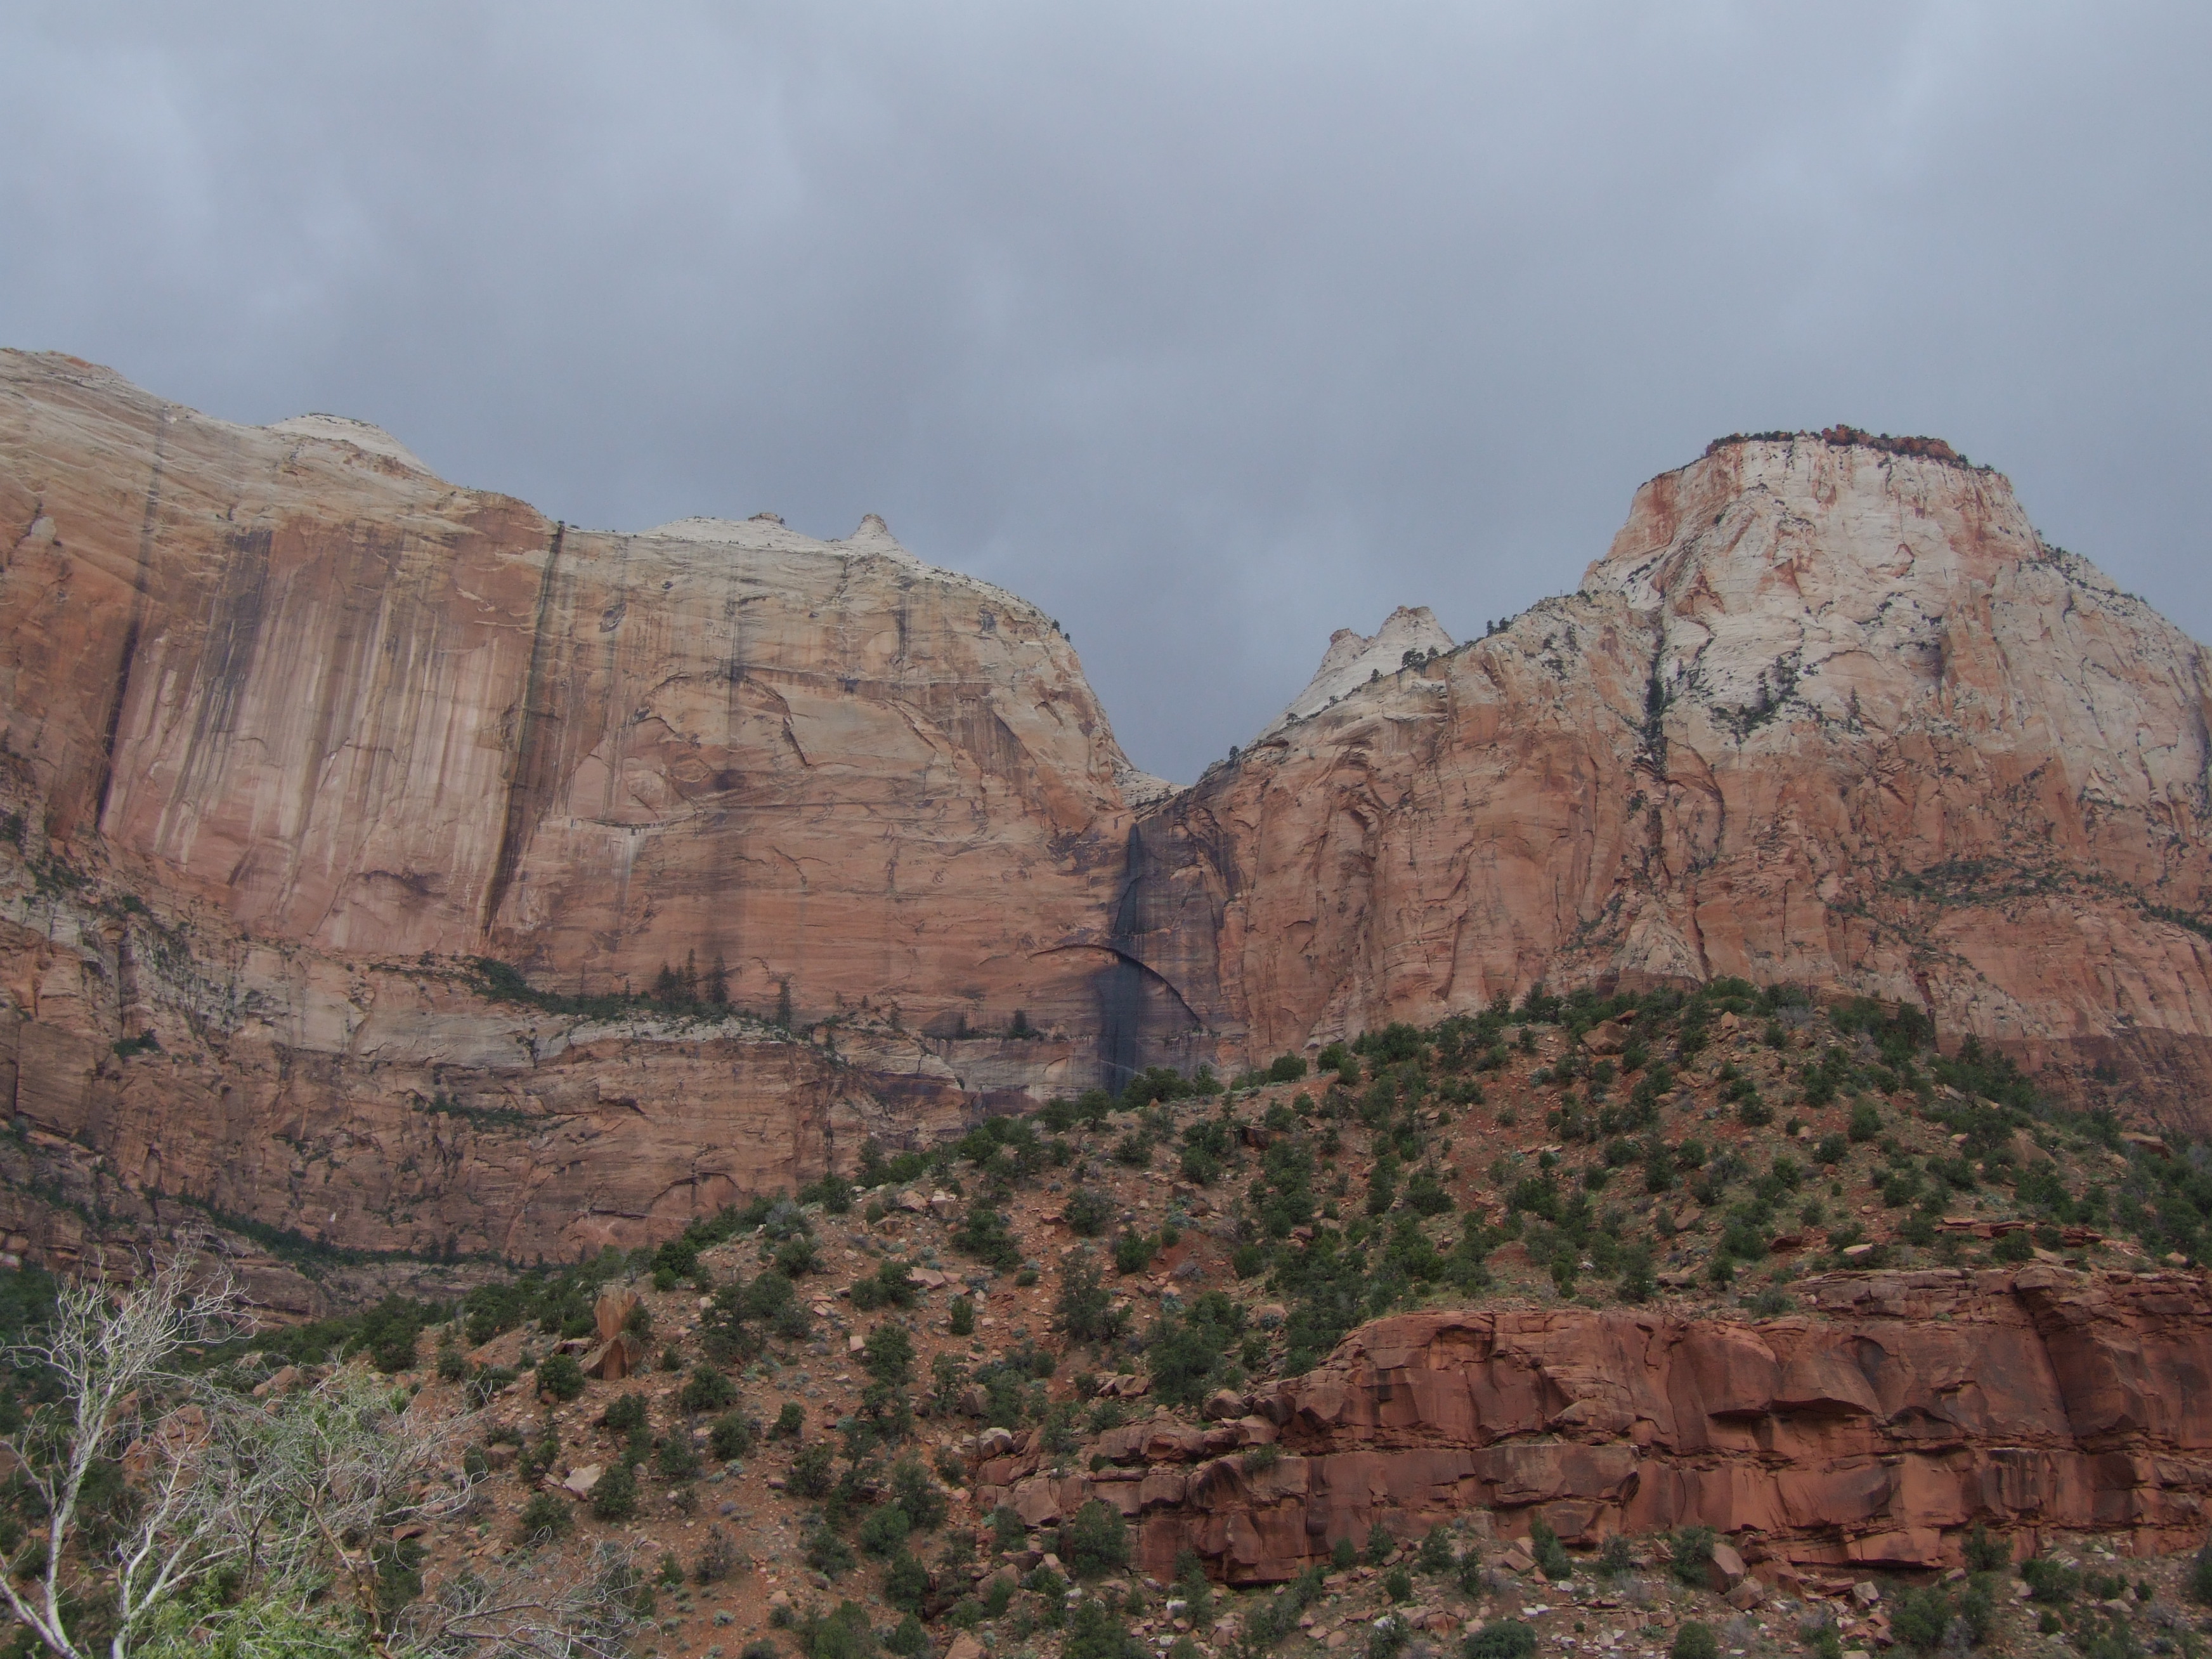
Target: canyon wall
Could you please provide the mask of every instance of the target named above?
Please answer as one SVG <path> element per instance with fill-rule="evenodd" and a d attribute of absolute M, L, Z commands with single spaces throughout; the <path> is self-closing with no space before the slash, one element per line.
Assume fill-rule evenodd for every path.
<path fill-rule="evenodd" d="M 564 993 L 646 989 L 662 965 L 725 961 L 732 999 L 766 1010 L 787 987 L 802 1018 L 894 1005 L 908 1023 L 1096 1024 L 1095 979 L 1109 957 L 1090 941 L 1119 870 L 1131 772 L 1058 626 L 1010 593 L 915 560 L 872 518 L 846 542 L 814 542 L 772 520 L 689 520 L 634 537 L 556 526 L 520 502 L 442 483 L 376 431 L 329 421 L 243 428 L 165 404 L 87 364 L 0 354 L 0 522 L 11 545 L 0 571 L 0 733 L 11 773 L 7 802 L 64 845 L 88 840 L 169 907 L 204 907 L 240 932 L 351 960 L 492 953 Z"/>
<path fill-rule="evenodd" d="M 1268 1055 L 1399 1019 L 1425 1023 L 1527 988 L 1747 976 L 1912 1001 L 1929 1008 L 1947 1045 L 1973 1033 L 2003 1044 L 2063 1088 L 2096 1074 L 2129 1110 L 2200 1133 L 2212 1128 L 2212 947 L 2206 922 L 2212 687 L 2203 649 L 2082 560 L 2042 544 L 2001 475 L 1948 461 L 1810 434 L 1729 443 L 1638 491 L 1627 525 L 1575 594 L 1542 602 L 1492 635 L 1412 664 L 1290 720 L 1139 823 L 1119 946 L 1175 987 L 1179 1005 L 1160 1037 L 1206 1034 L 1232 1054 Z"/>
<path fill-rule="evenodd" d="M 1512 1536 L 1540 1517 L 1569 1543 L 1594 1543 L 1609 1534 L 1703 1524 L 1734 1540 L 1769 1578 L 1832 1568 L 1955 1565 L 1973 1522 L 2012 1536 L 2024 1555 L 2045 1531 L 2115 1533 L 2139 1553 L 2197 1544 L 2212 1479 L 2212 1431 L 2191 1403 L 2212 1371 L 2212 1299 L 2197 1275 L 2097 1278 L 2039 1265 L 2017 1272 L 1834 1274 L 1796 1287 L 1815 1314 L 1756 1322 L 1581 1308 L 1401 1314 L 1356 1329 L 1319 1370 L 1255 1396 L 1212 1403 L 1211 1428 L 1158 1419 L 1110 1431 L 1057 1474 L 1036 1449 L 1012 1449 L 978 1465 L 978 1505 L 1010 1502 L 1034 1526 L 1103 1498 L 1134 1521 L 1146 1570 L 1167 1576 L 1180 1550 L 1193 1549 L 1230 1583 L 1277 1582 L 1322 1561 L 1340 1539 L 1363 1548 L 1375 1523 L 1410 1539 L 1443 1521 L 1485 1510 Z"/>
<path fill-rule="evenodd" d="M 637 536 L 584 531 L 435 477 L 388 434 L 326 416 L 250 428 L 195 415 L 69 357 L 0 352 L 0 1079 L 32 1181 L 88 1214 L 220 1213 L 350 1249 L 550 1255 L 660 1235 L 728 1198 L 849 1165 L 866 1135 L 898 1143 L 1161 1061 L 1234 1066 L 1399 1018 L 1429 1021 L 1528 988 L 1745 975 L 1920 1002 L 1949 1043 L 1978 1033 L 2139 1116 L 2203 1129 L 2212 1064 L 2205 822 L 2212 699 L 2203 650 L 2081 560 L 2042 544 L 1999 474 L 1840 434 L 1730 441 L 1638 491 L 1628 525 L 1580 588 L 1457 648 L 1424 611 L 1338 640 L 1311 687 L 1251 748 L 1179 793 L 1129 767 L 1058 624 L 1001 589 L 921 563 L 872 518 L 846 541 L 813 541 L 773 519 L 686 520 Z M 646 1001 L 665 970 L 687 975 L 689 1006 Z"/>
<path fill-rule="evenodd" d="M 556 525 L 516 501 L 447 485 L 377 428 L 324 416 L 245 428 L 167 404 L 72 358 L 0 355 L 0 1095 L 21 1131 L 11 1238 L 53 1259 L 140 1226 L 224 1218 L 283 1229 L 340 1249 L 555 1256 L 664 1235 L 733 1198 L 849 1167 L 867 1135 L 896 1146 L 958 1129 L 981 1112 L 1101 1079 L 1096 1036 L 1106 1005 L 1132 1006 L 1104 939 L 1131 811 L 1164 787 L 1127 766 L 1058 625 L 1009 593 L 916 561 L 872 518 L 846 542 L 814 542 L 774 520 L 691 520 L 627 537 Z M 696 1006 L 668 1011 L 631 996 L 688 964 Z M 483 957 L 519 968 L 532 996 L 498 995 L 470 966 Z"/>

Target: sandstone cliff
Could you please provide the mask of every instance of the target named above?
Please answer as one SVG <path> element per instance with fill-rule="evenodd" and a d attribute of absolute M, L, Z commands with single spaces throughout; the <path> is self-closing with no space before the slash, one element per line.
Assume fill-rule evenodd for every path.
<path fill-rule="evenodd" d="M 1650 485 L 1581 589 L 1457 648 L 1423 611 L 1337 640 L 1312 687 L 1252 750 L 1177 794 L 1128 765 L 1057 625 L 1009 593 L 915 559 L 873 519 L 844 542 L 812 541 L 773 519 L 686 520 L 637 536 L 583 531 L 438 478 L 389 434 L 327 416 L 246 428 L 193 414 L 73 359 L 5 353 L 0 370 L 0 1091 L 26 1129 L 53 1139 L 36 1180 L 102 1214 L 183 1201 L 355 1249 L 558 1254 L 663 1233 L 697 1210 L 849 1162 L 861 1139 L 926 1136 L 1017 1099 L 1076 1091 L 1157 1061 L 1235 1065 L 1399 1018 L 1428 1021 L 1529 987 L 1744 974 L 1921 1002 L 1946 1037 L 1994 1036 L 2063 1084 L 2095 1068 L 2126 1109 L 2198 1128 L 2212 1066 L 2212 947 L 2205 939 L 2208 683 L 2203 651 L 2081 561 L 2041 544 L 1998 474 L 1846 434 L 1734 441 Z M 675 1009 L 640 1000 L 666 969 L 690 988 Z"/>
<path fill-rule="evenodd" d="M 1079 945 L 1110 893 L 1127 816 L 1115 776 L 1128 770 L 1064 636 L 1036 610 L 988 584 L 921 565 L 872 518 L 846 542 L 814 542 L 774 521 L 690 520 L 634 537 L 553 525 L 520 502 L 444 484 L 387 438 L 324 417 L 258 430 L 206 419 L 66 358 L 0 356 L 0 521 L 14 526 L 0 580 L 0 702 L 13 806 L 64 845 L 96 835 L 106 857 L 171 905 L 200 905 L 245 932 L 351 959 L 489 952 L 571 994 L 645 988 L 662 964 L 726 961 L 733 999 L 765 1010 L 787 983 L 802 1016 L 896 1004 L 910 1022 L 1095 1021 L 1089 982 L 1106 957 Z"/>
<path fill-rule="evenodd" d="M 1709 1525 L 1779 1571 L 1838 1565 L 1929 1566 L 1955 1562 L 1972 1522 L 2017 1534 L 2024 1553 L 2046 1532 L 2117 1532 L 2143 1553 L 2196 1544 L 2212 1478 L 2212 1439 L 2188 1402 L 2212 1361 L 2205 1285 L 2194 1275 L 2101 1279 L 2040 1266 L 2021 1272 L 1842 1274 L 1800 1285 L 1819 1315 L 1753 1323 L 1585 1309 L 1400 1314 L 1356 1330 L 1321 1370 L 1245 1401 L 1221 1398 L 1211 1429 L 1159 1419 L 1112 1431 L 1093 1445 L 1093 1473 L 1054 1476 L 1034 1452 L 1010 1452 L 979 1465 L 977 1503 L 1011 1502 L 1032 1525 L 1067 1515 L 1098 1497 L 1138 1522 L 1146 1569 L 1164 1575 L 1186 1548 L 1231 1583 L 1285 1580 L 1380 1522 L 1404 1538 L 1472 1510 L 1493 1510 L 1500 1529 L 1521 1536 L 1540 1517 L 1570 1543 L 1687 1524 Z M 1247 1459 L 1240 1447 L 1274 1446 L 1272 1459 Z"/>
<path fill-rule="evenodd" d="M 1112 956 L 1098 944 L 1129 821 L 1122 787 L 1158 793 L 1122 757 L 1057 625 L 1002 590 L 920 563 L 872 518 L 846 542 L 814 542 L 774 520 L 690 520 L 635 537 L 578 532 L 513 501 L 446 485 L 387 434 L 324 416 L 248 429 L 192 414 L 74 359 L 0 354 L 0 1098 L 30 1137 L 21 1182 L 76 1208 L 16 1201 L 13 1235 L 60 1259 L 106 1235 L 74 1218 L 190 1225 L 210 1211 L 349 1249 L 556 1256 L 664 1234 L 740 1194 L 808 1181 L 875 1134 L 893 1145 L 956 1128 L 1005 1091 L 1086 1087 Z M 696 1006 L 670 1012 L 625 997 L 688 965 Z M 479 955 L 520 967 L 531 996 L 498 995 L 468 968 Z M 764 1024 L 783 1004 L 811 1040 Z"/>
<path fill-rule="evenodd" d="M 1730 442 L 1639 490 L 1627 525 L 1575 594 L 1541 603 L 1493 635 L 1402 669 L 1277 729 L 1139 823 L 1117 945 L 1175 989 L 1174 1016 L 1148 1035 L 1264 1056 L 1401 1018 L 1425 1023 L 1530 985 L 1741 976 L 1790 980 L 1923 1004 L 1948 1042 L 1978 1032 L 2066 1079 L 2099 1070 L 2136 1110 L 2202 1131 L 2212 1071 L 2212 953 L 2206 922 L 2212 680 L 2203 649 L 2084 561 L 2041 543 L 2001 475 L 1945 459 L 1812 435 Z"/>
<path fill-rule="evenodd" d="M 1455 643 L 1427 607 L 1400 607 L 1393 611 L 1372 636 L 1364 636 L 1350 629 L 1339 629 L 1332 636 L 1322 660 L 1310 680 L 1268 730 L 1273 732 L 1290 721 L 1310 716 L 1364 686 L 1411 665 L 1415 658 L 1424 659 L 1455 649 Z"/>

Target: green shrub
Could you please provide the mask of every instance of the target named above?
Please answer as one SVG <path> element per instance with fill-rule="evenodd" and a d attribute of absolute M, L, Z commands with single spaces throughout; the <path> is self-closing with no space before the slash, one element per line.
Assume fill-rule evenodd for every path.
<path fill-rule="evenodd" d="M 806 1539 L 802 1553 L 806 1564 L 831 1578 L 839 1577 L 855 1566 L 855 1558 L 851 1549 L 832 1528 L 824 1523 L 816 1525 Z"/>
<path fill-rule="evenodd" d="M 793 1494 L 805 1499 L 818 1499 L 827 1495 L 833 1483 L 834 1449 L 825 1442 L 817 1442 L 802 1447 L 793 1456 L 787 1482 Z"/>
<path fill-rule="evenodd" d="M 1337 1540 L 1331 1551 L 1331 1564 L 1334 1570 L 1340 1571 L 1350 1571 L 1358 1565 L 1358 1551 L 1352 1540 L 1347 1536 Z"/>
<path fill-rule="evenodd" d="M 1079 1237 L 1093 1237 L 1102 1236 L 1113 1216 L 1113 1207 L 1110 1199 L 1097 1190 L 1086 1187 L 1079 1188 L 1069 1196 L 1062 1209 L 1063 1218 L 1072 1231 Z"/>
<path fill-rule="evenodd" d="M 2029 1585 L 2031 1600 L 2039 1603 L 2057 1606 L 2070 1601 L 2081 1585 L 2081 1575 L 2051 1558 L 2038 1556 L 2021 1563 L 2018 1569 L 2020 1577 Z"/>
<path fill-rule="evenodd" d="M 1021 1261 L 1021 1250 L 1004 1215 L 987 1204 L 978 1203 L 969 1207 L 949 1239 L 953 1248 L 1000 1271 L 1012 1271 Z"/>
<path fill-rule="evenodd" d="M 1384 1592 L 1389 1600 L 1395 1603 L 1411 1601 L 1413 1594 L 1413 1581 L 1411 1574 L 1402 1566 L 1394 1566 L 1385 1571 L 1382 1582 Z"/>
<path fill-rule="evenodd" d="M 1531 1659 L 1538 1642 L 1534 1627 L 1522 1620 L 1509 1619 L 1490 1620 L 1483 1628 L 1468 1636 L 1462 1645 L 1463 1659 Z"/>
<path fill-rule="evenodd" d="M 632 1393 L 620 1395 L 608 1405 L 603 1419 L 605 1426 L 616 1432 L 625 1433 L 646 1426 L 647 1420 L 647 1408 L 645 1395 Z"/>
<path fill-rule="evenodd" d="M 1149 1235 L 1126 1230 L 1115 1237 L 1113 1246 L 1113 1258 L 1116 1271 L 1125 1275 L 1140 1272 L 1149 1266 L 1155 1252 L 1155 1243 Z"/>
<path fill-rule="evenodd" d="M 690 1480 L 697 1474 L 701 1462 L 689 1434 L 680 1430 L 669 1434 L 662 1442 L 656 1454 L 657 1470 L 665 1479 L 673 1481 Z"/>
<path fill-rule="evenodd" d="M 929 1599 L 929 1570 L 906 1551 L 897 1551 L 889 1566 L 883 1567 L 883 1599 L 910 1618 L 922 1610 L 922 1602 Z"/>
<path fill-rule="evenodd" d="M 1127 1566 L 1131 1554 L 1126 1524 L 1119 1512 L 1102 1501 L 1094 1499 L 1084 1505 L 1073 1520 L 1062 1528 L 1060 1554 L 1078 1579 L 1094 1578 Z"/>
<path fill-rule="evenodd" d="M 799 1617 L 793 1627 L 802 1659 L 869 1659 L 876 1649 L 876 1638 L 865 1608 L 848 1600 L 827 1616 L 809 1613 Z"/>
<path fill-rule="evenodd" d="M 624 1521 L 635 1517 L 637 1506 L 637 1485 L 635 1472 L 627 1462 L 617 1460 L 605 1468 L 591 1493 L 591 1504 L 595 1517 L 603 1521 Z"/>
<path fill-rule="evenodd" d="M 903 1551 L 912 1526 L 903 1510 L 895 1504 L 886 1504 L 872 1510 L 858 1531 L 857 1540 L 862 1549 L 872 1555 L 888 1557 Z"/>
<path fill-rule="evenodd" d="M 892 1469 L 890 1485 L 890 1500 L 903 1512 L 915 1532 L 930 1532 L 944 1522 L 950 1506 L 944 1492 L 933 1480 L 919 1460 L 910 1455 L 901 1458 Z"/>
<path fill-rule="evenodd" d="M 1608 1579 L 1615 1578 L 1633 1571 L 1634 1562 L 1632 1550 L 1626 1534 L 1615 1533 L 1607 1538 L 1595 1565 L 1595 1570 L 1600 1576 Z"/>
<path fill-rule="evenodd" d="M 710 1446 L 715 1458 L 726 1462 L 743 1458 L 752 1451 L 758 1431 L 755 1420 L 742 1412 L 732 1411 L 717 1419 L 710 1429 Z"/>
<path fill-rule="evenodd" d="M 949 1305 L 948 1330 L 952 1336 L 967 1337 L 973 1334 L 975 1328 L 974 1303 L 965 1295 L 954 1297 Z"/>
<path fill-rule="evenodd" d="M 1853 1105 L 1846 1131 L 1848 1138 L 1852 1143 L 1862 1144 L 1875 1139 L 1881 1133 L 1881 1124 L 1880 1113 L 1871 1100 L 1862 1098 Z"/>
<path fill-rule="evenodd" d="M 914 1349 L 911 1336 L 903 1325 L 888 1321 L 877 1326 L 865 1340 L 862 1356 L 865 1367 L 879 1382 L 896 1387 L 904 1385 L 911 1378 Z"/>
<path fill-rule="evenodd" d="M 1069 1619 L 1069 1630 L 1062 1647 L 1062 1659 L 1150 1659 L 1150 1650 L 1121 1621 L 1115 1612 L 1101 1598 L 1088 1595 L 1076 1605 Z"/>
<path fill-rule="evenodd" d="M 903 1659 L 917 1659 L 928 1650 L 929 1642 L 926 1628 L 915 1613 L 908 1612 L 890 1634 L 883 1638 L 884 1648 Z M 778 1659 L 771 1647 L 768 1659 Z"/>
<path fill-rule="evenodd" d="M 793 1438 L 802 1434 L 804 1421 L 804 1407 L 795 1401 L 786 1401 L 781 1407 L 776 1418 L 768 1431 L 768 1437 L 771 1439 Z"/>
<path fill-rule="evenodd" d="M 1893 1603 L 1891 1623 L 1893 1637 L 1902 1644 L 1923 1653 L 1940 1646 L 1954 1613 L 1949 1599 L 1938 1585 L 1906 1586 Z"/>
<path fill-rule="evenodd" d="M 2208 1542 L 2193 1558 L 2188 1580 L 2191 1595 L 2201 1603 L 2212 1604 L 2212 1542 Z"/>
<path fill-rule="evenodd" d="M 1717 1540 L 1713 1529 L 1701 1526 L 1678 1528 L 1670 1537 L 1670 1571 L 1678 1581 L 1691 1587 L 1702 1588 L 1707 1584 L 1711 1556 Z"/>
<path fill-rule="evenodd" d="M 1563 1583 L 1572 1577 L 1572 1563 L 1554 1530 L 1540 1518 L 1532 1521 L 1530 1537 L 1533 1553 L 1538 1569 L 1546 1579 L 1555 1583 Z"/>
<path fill-rule="evenodd" d="M 1705 1624 L 1695 1621 L 1687 1621 L 1679 1627 L 1670 1648 L 1670 1659 L 1717 1659 L 1718 1647 L 1714 1633 Z"/>
<path fill-rule="evenodd" d="M 702 1363 L 695 1366 L 679 1392 L 678 1403 L 684 1411 L 693 1413 L 719 1411 L 732 1404 L 738 1396 L 734 1386 L 722 1372 L 709 1364 Z"/>
<path fill-rule="evenodd" d="M 550 1492 L 540 1492 L 533 1494 L 524 1506 L 520 1516 L 518 1534 L 520 1541 L 526 1544 L 561 1539 L 573 1528 L 573 1514 L 569 1503 Z"/>
<path fill-rule="evenodd" d="M 776 1251 L 773 1263 L 776 1271 L 787 1279 L 795 1279 L 813 1273 L 819 1265 L 817 1249 L 812 1237 L 800 1233 L 785 1242 Z"/>
<path fill-rule="evenodd" d="M 2023 1228 L 2007 1232 L 1994 1242 L 1990 1253 L 1992 1261 L 2010 1265 L 2024 1264 L 2033 1257 L 2033 1243 L 2030 1232 Z"/>
<path fill-rule="evenodd" d="M 539 1389 L 564 1402 L 574 1400 L 584 1393 L 586 1381 L 580 1364 L 572 1355 L 555 1354 L 540 1362 L 536 1368 L 535 1376 Z"/>
<path fill-rule="evenodd" d="M 1371 1524 L 1366 1545 L 1366 1554 L 1369 1565 L 1382 1566 L 1396 1550 L 1396 1539 L 1379 1519 Z"/>
<path fill-rule="evenodd" d="M 1062 1287 L 1054 1306 L 1054 1322 L 1073 1341 L 1106 1343 L 1120 1334 L 1125 1319 L 1112 1308 L 1113 1295 L 1107 1291 L 1089 1250 L 1078 1250 L 1065 1260 L 1062 1269 Z"/>
<path fill-rule="evenodd" d="M 2011 1565 L 2011 1550 L 2005 1540 L 1990 1533 L 1984 1523 L 1977 1520 L 1964 1543 L 1964 1560 L 1969 1573 L 1980 1573 L 2001 1571 Z"/>

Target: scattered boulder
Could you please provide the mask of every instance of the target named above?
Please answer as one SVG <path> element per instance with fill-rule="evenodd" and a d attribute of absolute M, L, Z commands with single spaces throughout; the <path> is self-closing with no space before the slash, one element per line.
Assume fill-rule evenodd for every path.
<path fill-rule="evenodd" d="M 1723 1541 L 1714 1545 L 1708 1564 L 1708 1574 L 1712 1588 L 1717 1592 L 1725 1593 L 1735 1589 L 1747 1577 L 1748 1569 L 1741 1553 L 1731 1544 Z"/>
<path fill-rule="evenodd" d="M 1592 1027 L 1584 1037 L 1584 1047 L 1593 1054 L 1608 1056 L 1620 1054 L 1627 1045 L 1630 1036 L 1620 1024 L 1613 1020 L 1605 1020 Z"/>

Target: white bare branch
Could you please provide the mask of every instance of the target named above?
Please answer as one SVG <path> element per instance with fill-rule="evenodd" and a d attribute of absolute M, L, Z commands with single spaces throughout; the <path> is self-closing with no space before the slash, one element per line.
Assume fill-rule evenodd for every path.
<path fill-rule="evenodd" d="M 502 1565 L 489 1580 L 465 1573 L 392 1615 L 383 1591 L 399 1534 L 459 1513 L 473 1497 L 457 1455 L 474 1416 L 441 1416 L 360 1363 L 338 1364 L 309 1388 L 258 1401 L 210 1386 L 183 1368 L 187 1348 L 230 1334 L 245 1309 L 228 1279 L 198 1285 L 173 1261 L 121 1290 L 88 1282 L 63 1288 L 50 1327 L 9 1356 L 47 1377 L 56 1399 L 32 1407 L 20 1432 L 0 1441 L 18 1459 L 44 1517 L 45 1568 L 27 1589 L 0 1571 L 5 1607 L 60 1659 L 93 1659 L 70 1627 L 73 1592 L 104 1591 L 113 1624 L 109 1658 L 193 1652 L 210 1637 L 197 1619 L 222 1620 L 229 1648 L 241 1654 L 339 1654 L 362 1638 L 387 1659 L 613 1659 L 625 1650 L 640 1575 L 626 1553 L 604 1545 L 584 1572 L 527 1559 Z M 232 1608 L 199 1613 L 192 1593 L 222 1569 L 236 1569 L 245 1592 Z"/>

